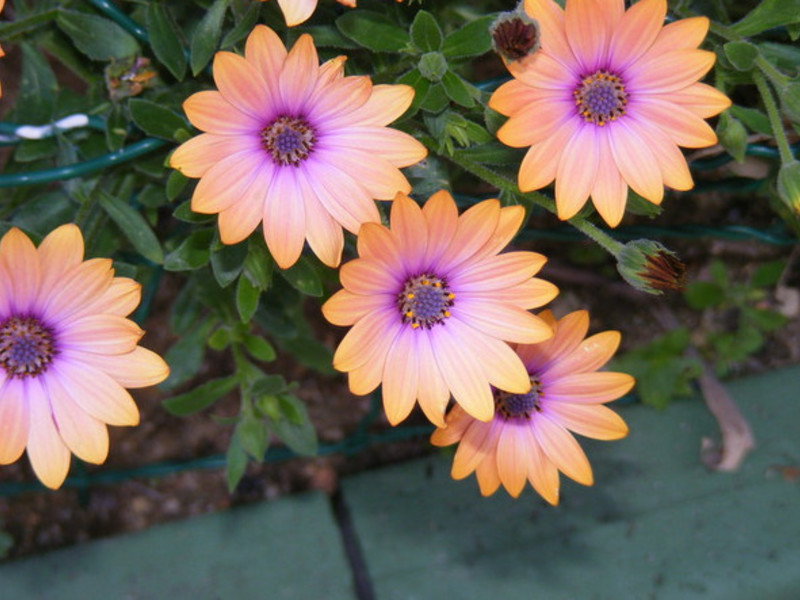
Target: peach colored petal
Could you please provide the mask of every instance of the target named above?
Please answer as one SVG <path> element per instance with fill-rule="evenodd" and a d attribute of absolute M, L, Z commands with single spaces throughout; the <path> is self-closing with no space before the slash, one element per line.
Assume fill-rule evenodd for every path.
<path fill-rule="evenodd" d="M 555 328 L 554 336 L 541 344 L 535 345 L 522 345 L 518 347 L 517 351 L 530 373 L 541 373 L 570 353 L 582 342 L 588 330 L 589 322 L 588 311 L 580 310 L 568 314 L 556 323 L 550 311 L 543 311 L 538 315 L 541 319 Z"/>
<path fill-rule="evenodd" d="M 666 14 L 667 8 L 666 0 L 641 0 L 626 11 L 614 33 L 609 46 L 609 63 L 616 72 L 621 71 L 641 57 L 654 42 L 662 28 Z"/>
<path fill-rule="evenodd" d="M 594 185 L 591 191 L 591 197 L 594 205 L 600 215 L 609 226 L 616 227 L 623 217 L 628 195 L 628 186 L 613 161 L 613 157 L 608 139 L 607 131 L 599 132 L 598 139 L 600 147 L 601 164 L 598 169 Z"/>
<path fill-rule="evenodd" d="M 60 383 L 59 377 L 45 378 L 44 383 L 48 393 L 53 417 L 60 437 L 69 450 L 82 460 L 95 464 L 102 464 L 107 457 L 109 448 L 109 438 L 107 428 L 103 423 L 88 414 L 71 399 Z"/>
<path fill-rule="evenodd" d="M 594 185 L 599 168 L 608 168 L 609 157 L 601 155 L 601 145 L 599 141 L 601 134 L 596 131 L 597 127 L 593 124 L 584 124 L 567 143 L 558 166 L 556 175 L 555 194 L 558 217 L 563 220 L 573 217 L 585 204 Z"/>
<path fill-rule="evenodd" d="M 464 435 L 468 427 L 475 422 L 460 406 L 456 405 L 447 413 L 446 420 L 446 426 L 440 426 L 432 434 L 430 440 L 431 444 L 442 447 L 451 445 L 460 441 Z M 425 364 L 420 360 L 420 366 Z"/>
<path fill-rule="evenodd" d="M 361 111 L 371 95 L 372 89 L 372 84 L 368 76 L 352 76 L 334 81 L 326 85 L 317 85 L 306 102 L 308 119 L 313 124 L 318 124 L 321 130 L 325 135 L 321 141 L 326 144 L 328 132 L 335 131 L 349 127 L 350 122 L 358 122 Z"/>
<path fill-rule="evenodd" d="M 359 256 L 363 258 L 376 260 L 382 263 L 387 271 L 399 274 L 397 282 L 406 274 L 406 266 L 399 246 L 397 237 L 388 229 L 375 223 L 369 223 L 361 227 L 357 239 L 357 248 Z"/>
<path fill-rule="evenodd" d="M 503 427 L 496 422 L 485 423 L 471 419 L 471 423 L 467 428 L 459 444 L 454 457 L 451 472 L 451 476 L 455 479 L 463 479 L 473 472 L 481 462 L 491 458 L 495 451 L 497 442 Z"/>
<path fill-rule="evenodd" d="M 323 304 L 321 311 L 325 317 L 330 323 L 340 326 L 350 326 L 370 312 L 393 303 L 394 299 L 389 295 L 366 295 L 354 294 L 343 288 L 334 294 Z"/>
<path fill-rule="evenodd" d="M 607 363 L 619 347 L 621 336 L 618 331 L 605 331 L 587 338 L 575 349 L 564 355 L 555 363 L 537 373 L 542 379 L 555 380 L 573 373 L 583 373 L 595 371 Z"/>
<path fill-rule="evenodd" d="M 312 193 L 310 189 L 300 187 L 297 183 L 293 168 L 278 168 L 268 189 L 263 207 L 263 229 L 266 242 L 271 254 L 280 268 L 286 269 L 293 265 L 299 257 L 303 249 L 305 237 L 306 213 L 305 215 L 306 199 L 300 195 L 305 192 Z"/>
<path fill-rule="evenodd" d="M 529 446 L 528 469 L 528 478 L 535 490 L 550 504 L 556 506 L 559 502 L 560 485 L 558 469 L 543 452 L 535 438 L 532 431 L 529 430 L 532 440 Z"/>
<path fill-rule="evenodd" d="M 483 496 L 489 496 L 496 492 L 501 483 L 496 461 L 490 457 L 480 463 L 476 469 L 476 476 L 479 486 L 480 491 Z"/>
<path fill-rule="evenodd" d="M 503 428 L 498 440 L 496 452 L 496 460 L 499 477 L 503 485 L 510 495 L 515 498 L 521 494 L 527 479 L 530 440 L 527 434 L 527 425 L 522 426 L 507 424 Z"/>
<path fill-rule="evenodd" d="M 529 104 L 521 110 L 513 114 L 498 130 L 496 134 L 501 142 L 512 147 L 524 147 L 539 143 L 554 135 L 569 120 L 573 119 L 575 115 L 575 108 L 573 102 L 546 97 Z"/>
<path fill-rule="evenodd" d="M 471 260 L 466 262 L 450 277 L 449 282 L 451 288 L 467 292 L 473 291 L 498 290 L 516 285 L 530 278 L 537 273 L 547 261 L 546 257 L 538 253 L 527 251 L 514 251 L 487 257 L 480 260 Z"/>
<path fill-rule="evenodd" d="M 436 267 L 443 272 L 453 272 L 457 266 L 467 261 L 487 243 L 496 229 L 500 215 L 500 206 L 499 201 L 493 199 L 480 202 L 467 209 L 459 218 L 456 231 L 447 247 L 438 258 Z"/>
<path fill-rule="evenodd" d="M 357 294 L 372 295 L 388 294 L 396 299 L 396 294 L 402 290 L 402 279 L 406 275 L 389 271 L 383 263 L 377 260 L 359 258 L 347 262 L 340 268 L 340 281 L 345 288 Z M 399 311 L 396 316 L 399 318 Z"/>
<path fill-rule="evenodd" d="M 250 186 L 246 188 L 244 195 L 230 206 L 220 211 L 218 218 L 218 227 L 221 241 L 225 244 L 235 244 L 244 240 L 257 228 L 263 217 L 266 193 L 269 185 L 266 178 L 258 177 L 253 180 Z"/>
<path fill-rule="evenodd" d="M 273 172 L 278 170 L 265 153 L 245 151 L 225 157 L 208 169 L 198 183 L 191 199 L 191 207 L 194 212 L 205 214 L 215 214 L 228 209 L 234 205 L 243 202 L 242 198 L 257 178 L 267 183 L 273 178 Z"/>
<path fill-rule="evenodd" d="M 525 310 L 539 307 L 549 302 L 557 296 L 558 288 L 549 282 L 535 277 L 514 286 L 504 289 L 502 293 L 504 302 Z M 459 297 L 489 303 L 496 299 L 496 294 L 493 290 L 489 292 L 476 292 L 462 293 Z"/>
<path fill-rule="evenodd" d="M 87 364 L 107 374 L 125 388 L 140 388 L 152 386 L 162 382 L 169 376 L 170 369 L 166 362 L 157 353 L 138 345 L 132 352 L 121 354 L 100 354 L 76 350 L 71 350 L 69 354 L 69 360 L 76 363 Z"/>
<path fill-rule="evenodd" d="M 700 148 L 713 145 L 718 141 L 715 132 L 704 120 L 688 109 L 671 101 L 652 96 L 642 97 L 636 105 L 636 118 L 640 121 L 644 120 L 661 129 L 679 146 L 691 148 Z"/>
<path fill-rule="evenodd" d="M 617 399 L 629 391 L 635 383 L 634 378 L 625 373 L 611 372 L 597 372 L 593 373 L 586 373 L 572 374 L 555 381 L 549 383 L 546 390 L 548 398 L 568 402 L 582 404 L 598 404 Z"/>
<path fill-rule="evenodd" d="M 627 86 L 636 91 L 637 95 L 658 94 L 667 94 L 688 87 L 704 76 L 713 66 L 716 56 L 713 52 L 702 50 L 676 50 L 658 55 L 647 61 L 640 61 L 628 69 L 625 81 Z"/>
<path fill-rule="evenodd" d="M 548 97 L 551 103 L 560 98 L 567 98 L 571 103 L 572 91 L 579 81 L 580 73 L 580 68 L 570 69 L 565 67 L 562 56 L 555 57 L 545 53 L 538 53 L 523 64 L 516 62 L 509 63 L 507 66 L 512 75 L 527 85 L 537 89 L 540 93 L 539 98 Z"/>
<path fill-rule="evenodd" d="M 451 391 L 454 398 L 471 416 L 481 421 L 488 421 L 494 416 L 494 402 L 485 370 L 481 362 L 471 349 L 469 340 L 446 325 L 436 330 L 436 335 L 431 337 L 434 353 L 439 370 Z"/>
<path fill-rule="evenodd" d="M 404 420 L 410 413 L 415 404 L 419 378 L 419 371 L 415 332 L 408 328 L 403 328 L 395 338 L 394 342 L 388 352 L 384 368 L 382 388 L 383 407 L 388 421 L 393 426 Z"/>
<path fill-rule="evenodd" d="M 275 104 L 279 101 L 278 84 L 280 72 L 287 54 L 286 48 L 276 33 L 272 29 L 260 24 L 255 26 L 245 42 L 245 58 L 260 74 L 266 85 L 270 104 Z"/>
<path fill-rule="evenodd" d="M 537 343 L 542 342 L 552 336 L 552 329 L 540 318 L 518 307 L 499 301 L 488 304 L 484 298 L 477 299 L 457 297 L 452 312 L 452 318 L 496 339 L 516 343 Z"/>
<path fill-rule="evenodd" d="M 489 106 L 494 110 L 504 115 L 510 115 L 518 112 L 539 98 L 540 91 L 527 85 L 516 79 L 512 79 L 499 86 L 493 93 L 489 101 Z"/>
<path fill-rule="evenodd" d="M 326 148 L 330 147 L 336 149 L 336 152 L 348 152 L 352 149 L 356 148 L 371 155 L 381 156 L 395 166 L 404 167 L 415 164 L 427 156 L 427 149 L 413 137 L 406 133 L 392 128 L 357 126 L 343 129 L 326 135 L 324 142 Z"/>
<path fill-rule="evenodd" d="M 371 312 L 355 323 L 342 340 L 333 356 L 333 365 L 335 369 L 345 372 L 350 371 L 364 364 L 369 357 L 371 350 L 374 346 L 384 344 L 387 336 L 387 324 L 400 322 L 396 308 L 392 306 Z"/>
<path fill-rule="evenodd" d="M 693 180 L 685 158 L 675 143 L 658 127 L 648 122 L 636 120 L 638 129 L 643 133 L 643 137 L 648 140 L 650 149 L 661 172 L 664 184 L 673 189 L 684 191 L 693 188 Z"/>
<path fill-rule="evenodd" d="M 317 0 L 278 0 L 278 3 L 283 13 L 287 26 L 291 27 L 302 23 L 308 19 L 313 13 L 317 5 Z"/>
<path fill-rule="evenodd" d="M 362 223 L 380 223 L 380 214 L 372 197 L 361 184 L 332 164 L 316 160 L 309 167 L 302 163 L 299 169 L 306 169 L 305 174 L 308 180 L 314 182 L 317 197 L 325 208 L 339 224 L 352 233 L 358 233 Z"/>
<path fill-rule="evenodd" d="M 628 432 L 628 427 L 619 415 L 604 405 L 582 405 L 565 402 L 553 402 L 547 404 L 546 411 L 564 426 L 578 434 L 594 439 L 605 440 L 613 440 L 620 439 L 626 436 Z"/>
<path fill-rule="evenodd" d="M 297 184 L 302 191 L 302 196 L 305 202 L 305 232 L 310 248 L 323 263 L 332 268 L 336 268 L 339 266 L 344 245 L 344 238 L 342 228 L 324 208 L 317 197 L 315 189 L 306 178 L 304 171 L 299 170 L 295 172 Z"/>
<path fill-rule="evenodd" d="M 59 326 L 57 335 L 60 346 L 78 349 L 99 354 L 125 354 L 133 350 L 144 333 L 137 324 L 130 320 L 116 315 L 102 314 L 90 314 L 67 324 Z"/>
<path fill-rule="evenodd" d="M 215 54 L 213 62 L 213 77 L 221 95 L 228 103 L 257 120 L 266 122 L 274 117 L 272 104 L 265 102 L 265 98 L 270 98 L 271 92 L 257 68 L 243 57 L 228 51 L 220 51 Z"/>
<path fill-rule="evenodd" d="M 555 57 L 571 70 L 576 71 L 580 68 L 566 37 L 565 20 L 564 11 L 552 0 L 524 0 L 524 7 L 527 14 L 538 21 L 541 33 L 542 50 L 548 54 Z"/>
<path fill-rule="evenodd" d="M 17 228 L 13 226 L 0 240 L 0 262 L 10 280 L 6 284 L 10 292 L 8 301 L 14 311 L 24 313 L 30 310 L 36 299 L 39 290 L 41 278 L 39 258 L 35 247 L 27 235 Z"/>
<path fill-rule="evenodd" d="M 26 382 L 26 395 L 29 401 L 30 416 L 27 447 L 28 457 L 36 475 L 43 484 L 49 488 L 56 489 L 60 487 L 67 475 L 70 463 L 70 453 L 60 436 L 52 417 L 50 399 L 37 378 L 29 378 Z"/>
<path fill-rule="evenodd" d="M 261 150 L 257 136 L 235 135 L 221 135 L 208 133 L 199 135 L 186 141 L 174 151 L 170 157 L 170 166 L 188 177 L 199 178 L 206 174 L 215 164 L 230 156 L 245 152 L 256 153 Z"/>
<path fill-rule="evenodd" d="M 606 18 L 606 8 L 625 9 L 622 0 L 615 0 L 611 2 L 594 0 L 569 0 L 565 7 L 565 27 L 567 39 L 573 53 L 585 72 L 591 73 L 599 69 L 606 62 L 608 45 L 612 34 L 612 20 Z M 609 10 L 609 15 L 614 14 L 614 10 Z"/>
<path fill-rule="evenodd" d="M 520 229 L 525 219 L 525 209 L 520 205 L 501 207 L 498 225 L 490 238 L 478 252 L 473 256 L 473 260 L 478 260 L 479 257 L 483 258 L 492 256 L 497 254 L 506 248 L 516 235 Z"/>
<path fill-rule="evenodd" d="M 347 124 L 354 126 L 358 125 L 365 126 L 385 126 L 400 117 L 410 106 L 414 97 L 414 90 L 411 86 L 399 84 L 395 85 L 382 84 L 373 86 L 371 96 L 360 109 L 356 120 L 350 120 L 346 114 L 343 118 Z M 328 124 L 332 127 L 339 127 L 338 118 L 333 118 Z"/>
<path fill-rule="evenodd" d="M 79 364 L 62 360 L 51 364 L 50 369 L 55 377 L 59 378 L 60 382 L 74 402 L 90 415 L 102 422 L 110 425 L 127 426 L 137 425 L 139 421 L 139 411 L 131 396 L 119 383 L 104 372 L 87 364 Z"/>
<path fill-rule="evenodd" d="M 653 57 L 673 50 L 698 48 L 707 34 L 710 22 L 707 17 L 701 16 L 675 21 L 664 26 L 651 46 L 640 60 L 646 61 Z"/>
<path fill-rule="evenodd" d="M 444 413 L 450 398 L 450 392 L 445 381 L 438 369 L 429 336 L 429 331 L 414 331 L 416 339 L 417 360 L 419 367 L 419 380 L 416 394 L 421 408 L 428 419 L 438 427 L 445 427 Z M 458 430 L 457 426 L 449 425 L 448 429 Z"/>
<path fill-rule="evenodd" d="M 553 420 L 545 412 L 537 413 L 534 428 L 535 435 L 543 451 L 556 467 L 566 475 L 579 483 L 589 486 L 593 484 L 592 470 L 587 457 L 574 437 L 561 425 Z"/>
<path fill-rule="evenodd" d="M 381 200 L 392 200 L 399 193 L 408 194 L 411 190 L 410 184 L 401 171 L 387 160 L 379 155 L 372 154 L 351 148 L 348 152 L 336 154 L 337 167 L 346 173 L 366 189 L 371 197 Z"/>
<path fill-rule="evenodd" d="M 101 298 L 109 288 L 114 278 L 114 273 L 111 259 L 97 258 L 82 262 L 61 276 L 57 283 L 47 295 L 40 295 L 39 304 L 43 316 L 47 319 L 61 322 L 74 318 L 79 318 L 83 315 L 89 314 L 95 302 Z"/>
<path fill-rule="evenodd" d="M 690 111 L 699 117 L 704 118 L 715 116 L 731 106 L 731 101 L 726 95 L 715 88 L 703 83 L 695 83 L 685 88 L 671 93 L 667 99 L 672 102 L 677 104 Z"/>
<path fill-rule="evenodd" d="M 521 163 L 518 178 L 519 189 L 524 192 L 536 190 L 548 185 L 555 179 L 558 167 L 560 163 L 564 149 L 569 140 L 573 138 L 580 124 L 580 119 L 570 119 L 566 121 L 549 136 L 531 147 L 526 153 Z"/>
<path fill-rule="evenodd" d="M 37 249 L 41 271 L 40 292 L 40 298 L 43 298 L 52 291 L 52 287 L 58 284 L 64 273 L 74 268 L 83 260 L 84 250 L 84 244 L 82 234 L 79 228 L 73 224 L 67 224 L 57 228 L 45 237 Z"/>
<path fill-rule="evenodd" d="M 437 263 L 450 245 L 458 227 L 458 210 L 452 197 L 446 190 L 440 190 L 432 195 L 423 206 L 423 214 L 426 218 L 429 234 L 428 245 L 426 253 L 425 262 L 431 264 Z"/>
<path fill-rule="evenodd" d="M 661 172 L 653 154 L 649 147 L 649 143 L 636 128 L 635 123 L 628 119 L 624 119 L 613 123 L 613 129 L 609 131 L 609 140 L 614 160 L 619 171 L 628 185 L 641 196 L 655 204 L 659 204 L 663 198 L 664 190 L 664 184 Z"/>
<path fill-rule="evenodd" d="M 265 124 L 262 119 L 254 117 L 247 113 L 240 110 L 224 98 L 219 91 L 201 91 L 190 96 L 183 102 L 183 109 L 192 125 L 203 131 L 216 134 L 228 135 L 245 134 L 259 134 Z"/>
<path fill-rule="evenodd" d="M 374 346 L 363 351 L 367 354 L 365 362 L 360 366 L 348 372 L 349 391 L 356 395 L 365 395 L 374 391 L 381 383 L 383 377 L 388 351 L 400 329 L 397 323 L 392 328 L 388 329 L 383 337 L 377 339 Z"/>
<path fill-rule="evenodd" d="M 85 309 L 82 314 L 102 313 L 116 315 L 123 317 L 127 316 L 137 308 L 141 300 L 141 285 L 133 279 L 121 277 L 114 277 L 104 292 L 87 302 Z"/>
<path fill-rule="evenodd" d="M 390 215 L 391 231 L 392 235 L 396 241 L 397 248 L 401 250 L 404 264 L 410 273 L 416 273 L 423 269 L 423 262 L 425 257 L 429 235 L 426 220 L 419 205 L 407 196 L 399 194 L 392 204 Z"/>
<path fill-rule="evenodd" d="M 0 385 L 0 465 L 10 464 L 16 461 L 22 454 L 27 443 L 29 426 L 29 414 L 28 403 L 25 398 L 22 381 L 15 379 L 6 379 L 4 374 L 0 373 L 0 377 L 3 381 Z"/>
<path fill-rule="evenodd" d="M 315 82 L 319 72 L 319 60 L 313 40 L 309 34 L 302 34 L 293 45 L 286 58 L 280 76 L 280 90 L 284 103 L 296 111 L 302 111 L 308 97 L 313 90 Z"/>
<path fill-rule="evenodd" d="M 470 333 L 476 353 L 480 355 L 480 360 L 490 384 L 497 388 L 513 393 L 522 394 L 529 392 L 531 388 L 530 378 L 524 366 L 519 358 L 506 342 L 489 336 Z M 522 337 L 518 335 L 514 337 Z"/>

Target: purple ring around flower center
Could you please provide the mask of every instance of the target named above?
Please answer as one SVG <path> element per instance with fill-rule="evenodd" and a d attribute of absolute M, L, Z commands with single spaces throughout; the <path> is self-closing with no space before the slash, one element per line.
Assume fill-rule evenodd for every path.
<path fill-rule="evenodd" d="M 284 115 L 277 118 L 267 125 L 261 132 L 261 143 L 263 148 L 271 157 L 276 164 L 282 166 L 290 165 L 296 166 L 306 159 L 313 150 L 317 138 L 314 130 L 305 119 L 298 117 L 292 117 Z"/>
<path fill-rule="evenodd" d="M 413 329 L 422 328 L 429 329 L 434 325 L 443 323 L 446 318 L 450 317 L 450 309 L 454 303 L 455 295 L 449 288 L 444 279 L 427 273 L 408 278 L 397 298 L 397 306 L 404 322 L 410 324 Z"/>
<path fill-rule="evenodd" d="M 524 394 L 514 394 L 497 389 L 493 389 L 494 400 L 496 409 L 506 420 L 515 419 L 520 419 L 529 420 L 534 412 L 541 412 L 541 401 L 544 396 L 543 386 L 540 380 L 536 376 L 530 375 L 531 386 L 531 390 Z"/>
<path fill-rule="evenodd" d="M 0 323 L 0 364 L 9 378 L 21 378 L 38 375 L 46 371 L 54 356 L 58 354 L 53 331 L 38 318 L 33 316 L 12 315 Z"/>
<path fill-rule="evenodd" d="M 628 98 L 624 83 L 620 77 L 605 70 L 600 70 L 583 78 L 574 90 L 573 94 L 579 115 L 586 121 L 593 123 L 598 126 L 603 126 L 618 119 L 626 113 Z"/>

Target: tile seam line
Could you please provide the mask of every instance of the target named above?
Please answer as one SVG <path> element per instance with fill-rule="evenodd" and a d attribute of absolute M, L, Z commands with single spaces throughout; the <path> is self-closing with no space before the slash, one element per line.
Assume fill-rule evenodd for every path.
<path fill-rule="evenodd" d="M 340 488 L 329 497 L 330 506 L 341 537 L 342 544 L 351 573 L 356 600 L 375 600 L 376 598 L 371 576 L 363 552 L 359 537 L 354 525 L 349 507 Z"/>

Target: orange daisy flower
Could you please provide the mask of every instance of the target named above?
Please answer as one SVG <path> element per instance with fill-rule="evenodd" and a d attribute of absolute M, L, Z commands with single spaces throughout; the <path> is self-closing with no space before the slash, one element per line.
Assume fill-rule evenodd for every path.
<path fill-rule="evenodd" d="M 545 187 L 554 180 L 558 217 L 568 220 L 580 210 L 590 195 L 599 214 L 611 226 L 616 226 L 623 216 L 629 187 L 655 205 L 662 201 L 665 185 L 678 191 L 692 188 L 693 180 L 679 147 L 698 148 L 716 144 L 716 134 L 703 119 L 714 116 L 730 106 L 730 100 L 718 90 L 698 82 L 714 65 L 715 53 L 697 49 L 707 33 L 709 21 L 704 17 L 680 20 L 663 26 L 667 8 L 666 0 L 640 0 L 625 12 L 623 0 L 568 0 L 564 11 L 552 0 L 524 0 L 526 14 L 537 20 L 541 31 L 541 51 L 507 65 L 515 79 L 497 88 L 488 105 L 509 118 L 496 134 L 504 144 L 514 147 L 530 147 L 519 168 L 518 185 L 523 192 Z"/>
<path fill-rule="evenodd" d="M 594 439 L 612 440 L 624 437 L 629 430 L 623 420 L 603 404 L 620 397 L 632 388 L 635 379 L 624 373 L 595 371 L 610 359 L 619 345 L 620 335 L 615 331 L 606 331 L 585 339 L 589 321 L 587 311 L 575 311 L 556 322 L 549 310 L 539 316 L 554 327 L 555 332 L 552 338 L 542 343 L 517 346 L 516 350 L 529 374 L 532 389 L 525 395 L 494 389 L 495 415 L 490 423 L 478 421 L 457 405 L 447 414 L 446 428 L 436 429 L 430 441 L 436 446 L 446 446 L 460 441 L 455 455 L 451 474 L 454 479 L 463 479 L 475 470 L 481 493 L 485 496 L 493 494 L 501 484 L 514 497 L 519 497 L 527 480 L 548 503 L 555 505 L 559 502 L 559 471 L 583 485 L 593 485 L 592 469 L 584 453 L 569 430 Z"/>
<path fill-rule="evenodd" d="M 557 287 L 534 276 L 547 260 L 542 255 L 526 251 L 499 253 L 515 235 L 523 223 L 524 209 L 519 206 L 502 208 L 496 199 L 480 202 L 460 216 L 452 197 L 444 190 L 433 195 L 422 209 L 409 197 L 400 195 L 392 203 L 390 229 L 374 222 L 363 225 L 358 236 L 359 257 L 341 266 L 340 277 L 343 287 L 322 306 L 323 315 L 335 325 L 352 326 L 334 354 L 334 368 L 348 373 L 351 392 L 361 395 L 369 393 L 382 383 L 383 402 L 388 421 L 395 425 L 407 417 L 417 400 L 427 417 L 436 425 L 444 426 L 444 412 L 451 394 L 467 413 L 485 422 L 491 419 L 495 410 L 490 384 L 522 394 L 528 392 L 531 384 L 522 362 L 506 342 L 539 342 L 553 335 L 550 325 L 527 310 L 543 305 L 557 295 Z"/>
<path fill-rule="evenodd" d="M 191 123 L 206 132 L 184 143 L 171 155 L 170 164 L 187 176 L 201 178 L 192 197 L 192 211 L 218 215 L 221 241 L 230 245 L 245 239 L 263 220 L 263 235 L 279 267 L 288 268 L 298 260 L 306 238 L 312 250 L 326 265 L 337 267 L 343 246 L 343 227 L 356 234 L 362 223 L 381 221 L 374 199 L 391 200 L 399 192 L 408 193 L 411 186 L 398 167 L 411 166 L 426 156 L 426 149 L 410 135 L 385 126 L 408 109 L 415 91 L 408 85 L 373 85 L 367 76 L 343 76 L 345 56 L 333 59 L 320 66 L 312 38 L 304 33 L 288 53 L 276 33 L 261 24 L 247 38 L 244 57 L 228 52 L 217 52 L 212 69 L 219 91 L 203 91 L 188 97 L 183 107 Z"/>
<path fill-rule="evenodd" d="M 74 225 L 64 225 L 50 233 L 37 249 L 26 235 L 14 227 L 0 239 L 0 464 L 9 464 L 17 460 L 25 449 L 35 472 L 44 485 L 54 489 L 61 485 L 68 472 L 71 452 L 86 462 L 100 464 L 107 458 L 109 439 L 106 425 L 137 425 L 139 418 L 138 410 L 127 389 L 154 385 L 168 377 L 169 368 L 160 356 L 136 344 L 144 332 L 127 317 L 140 302 L 140 285 L 131 279 L 114 276 L 111 260 L 99 258 L 83 261 L 84 246 L 81 231 Z"/>

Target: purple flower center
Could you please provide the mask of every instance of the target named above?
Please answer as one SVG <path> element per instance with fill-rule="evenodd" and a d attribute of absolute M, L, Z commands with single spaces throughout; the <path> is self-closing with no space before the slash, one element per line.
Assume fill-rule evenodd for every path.
<path fill-rule="evenodd" d="M 402 290 L 397 297 L 397 305 L 405 323 L 410 323 L 412 328 L 416 329 L 420 327 L 430 329 L 434 324 L 443 323 L 444 319 L 450 316 L 450 312 L 455 296 L 448 287 L 444 279 L 424 273 L 407 279 Z"/>
<path fill-rule="evenodd" d="M 315 131 L 304 119 L 286 116 L 281 116 L 273 121 L 262 130 L 261 135 L 262 146 L 270 155 L 275 163 L 282 166 L 289 165 L 297 166 L 301 162 L 307 158 L 313 149 L 316 139 Z"/>
<path fill-rule="evenodd" d="M 494 388 L 493 392 L 496 410 L 507 420 L 512 419 L 522 419 L 529 420 L 533 412 L 541 412 L 541 400 L 544 396 L 543 387 L 539 379 L 532 375 L 530 379 L 532 386 L 530 392 L 523 394 L 513 394 L 500 390 Z"/>
<path fill-rule="evenodd" d="M 37 318 L 29 316 L 24 317 L 12 316 L 0 323 L 0 364 L 5 370 L 9 378 L 20 378 L 39 375 L 45 371 L 57 352 L 54 346 L 54 337 L 52 331 Z"/>
<path fill-rule="evenodd" d="M 587 121 L 599 126 L 603 126 L 607 123 L 615 120 L 626 113 L 627 95 L 621 78 L 604 70 L 600 70 L 582 79 L 573 92 L 579 114 Z"/>

